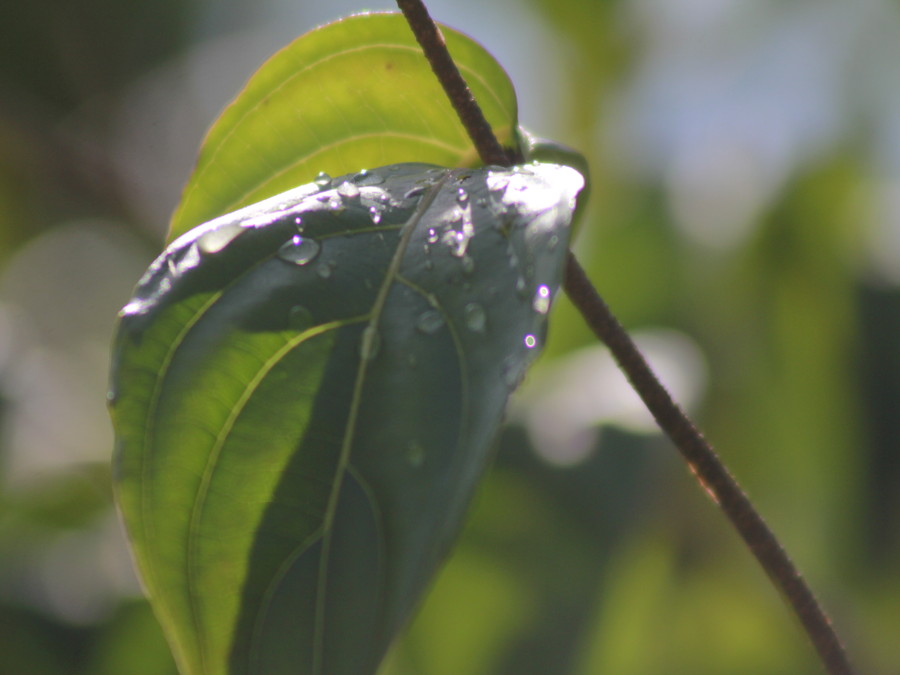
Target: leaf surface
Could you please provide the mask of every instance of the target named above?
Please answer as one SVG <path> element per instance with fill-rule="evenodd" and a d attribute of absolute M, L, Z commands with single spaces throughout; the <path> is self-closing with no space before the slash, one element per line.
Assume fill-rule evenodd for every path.
<path fill-rule="evenodd" d="M 373 672 L 448 550 L 484 468 L 509 395 L 543 344 L 547 311 L 559 283 L 576 195 L 584 183 L 575 170 L 546 163 L 507 169 L 445 169 L 419 164 L 400 164 L 304 186 L 207 223 L 174 241 L 149 269 L 122 314 L 114 355 L 111 408 L 117 435 L 116 494 L 143 581 L 184 674 L 297 673 L 358 675 Z"/>
<path fill-rule="evenodd" d="M 401 14 L 379 13 L 352 16 L 326 25 L 301 36 L 262 65 L 211 128 L 202 146 L 196 167 L 184 190 L 182 200 L 170 223 L 169 242 L 200 223 L 313 180 L 320 171 L 335 175 L 398 162 L 424 162 L 453 168 L 479 165 L 477 154 Z M 508 76 L 492 56 L 474 41 L 453 29 L 442 27 L 448 48 L 502 144 L 518 148 L 516 97 Z"/>

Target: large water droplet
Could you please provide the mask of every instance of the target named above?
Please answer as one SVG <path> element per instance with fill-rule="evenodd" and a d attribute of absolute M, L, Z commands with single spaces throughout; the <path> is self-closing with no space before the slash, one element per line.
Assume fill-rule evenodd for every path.
<path fill-rule="evenodd" d="M 356 185 L 349 181 L 343 181 L 337 188 L 338 195 L 343 199 L 349 201 L 354 201 L 360 199 L 360 190 Z"/>
<path fill-rule="evenodd" d="M 313 181 L 318 187 L 323 189 L 331 185 L 332 179 L 330 175 L 325 172 L 319 172 Z"/>
<path fill-rule="evenodd" d="M 313 239 L 298 234 L 293 236 L 292 239 L 281 246 L 278 252 L 278 257 L 287 262 L 302 266 L 307 264 L 313 260 L 318 254 L 320 250 L 320 245 Z"/>
<path fill-rule="evenodd" d="M 440 312 L 433 310 L 429 310 L 422 313 L 418 318 L 416 324 L 416 328 L 421 332 L 427 334 L 433 334 L 439 330 L 444 324 L 444 319 Z"/>
<path fill-rule="evenodd" d="M 371 361 L 376 357 L 380 349 L 381 339 L 376 327 L 373 325 L 368 325 L 363 332 L 360 347 L 360 357 L 366 361 Z"/>
<path fill-rule="evenodd" d="M 469 199 L 468 192 L 463 188 L 458 188 L 457 193 L 457 202 L 462 206 L 468 203 Z"/>
<path fill-rule="evenodd" d="M 425 448 L 417 441 L 410 441 L 405 451 L 405 456 L 406 460 L 412 467 L 416 468 L 421 467 L 425 460 Z"/>
<path fill-rule="evenodd" d="M 376 225 L 380 223 L 382 215 L 380 208 L 375 205 L 369 207 L 369 212 L 372 223 Z"/>
<path fill-rule="evenodd" d="M 301 305 L 296 305 L 291 307 L 288 313 L 288 327 L 298 332 L 301 332 L 309 328 L 313 325 L 314 321 L 312 314 L 307 308 Z"/>
<path fill-rule="evenodd" d="M 551 301 L 549 288 L 545 285 L 538 286 L 533 299 L 532 306 L 535 311 L 540 314 L 546 314 L 549 310 Z"/>
<path fill-rule="evenodd" d="M 203 254 L 211 255 L 217 253 L 223 249 L 246 229 L 237 224 L 228 224 L 209 231 L 200 236 L 196 242 L 199 250 Z"/>
<path fill-rule="evenodd" d="M 483 333 L 486 328 L 487 317 L 484 309 L 479 303 L 468 303 L 464 309 L 464 317 L 467 327 L 471 330 L 478 333 Z"/>

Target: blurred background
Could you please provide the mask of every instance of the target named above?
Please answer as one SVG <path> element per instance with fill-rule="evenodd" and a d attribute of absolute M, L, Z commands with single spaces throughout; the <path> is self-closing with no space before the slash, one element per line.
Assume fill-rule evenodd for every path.
<path fill-rule="evenodd" d="M 900 6 L 892 0 L 479 0 L 430 0 L 432 14 L 485 44 L 507 68 L 520 93 L 521 119 L 531 130 L 583 150 L 592 164 L 593 196 L 575 247 L 599 289 L 750 493 L 830 611 L 862 673 L 900 674 L 900 160 Z M 108 350 L 114 319 L 146 265 L 155 257 L 206 126 L 268 55 L 309 28 L 355 10 L 392 8 L 388 2 L 256 0 L 32 0 L 4 3 L 0 13 L 0 675 L 170 675 L 174 665 L 134 577 L 111 497 L 109 465 L 113 439 L 105 408 Z M 548 349 L 513 403 L 494 469 L 484 482 L 463 537 L 413 624 L 388 658 L 382 675 L 629 674 L 791 674 L 820 672 L 812 649 L 757 565 L 653 424 L 564 298 L 555 306 Z"/>

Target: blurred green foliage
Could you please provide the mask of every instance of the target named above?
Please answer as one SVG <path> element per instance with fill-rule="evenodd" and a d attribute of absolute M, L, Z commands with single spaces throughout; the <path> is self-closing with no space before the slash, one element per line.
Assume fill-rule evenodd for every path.
<path fill-rule="evenodd" d="M 684 371 L 699 389 L 689 400 L 693 412 L 830 609 L 862 673 L 892 673 L 900 661 L 900 295 L 897 63 L 900 23 L 896 3 L 723 3 L 597 0 L 504 0 L 493 13 L 482 4 L 433 1 L 435 16 L 481 38 L 501 59 L 521 20 L 539 28 L 560 96 L 543 101 L 558 128 L 533 130 L 581 149 L 591 160 L 593 196 L 576 248 L 600 290 L 622 320 L 639 335 L 661 328 L 679 332 L 702 357 L 706 371 Z M 212 6 L 197 0 L 44 2 L 6 3 L 0 13 L 0 561 L 0 673 L 92 674 L 174 672 L 160 633 L 140 595 L 110 500 L 108 459 L 112 440 L 103 408 L 108 342 L 115 313 L 158 248 L 203 128 L 259 62 L 292 36 L 355 6 L 336 2 L 324 18 L 302 2 L 295 8 L 236 1 Z M 512 412 L 497 457 L 458 547 L 412 626 L 390 655 L 384 675 L 543 673 L 818 673 L 813 652 L 761 572 L 663 439 L 623 414 L 594 412 L 594 425 L 573 430 L 581 449 L 566 456 L 535 429 L 545 383 L 594 341 L 564 300 L 554 310 L 549 351 Z M 622 382 L 599 372 L 609 392 Z M 244 26 L 265 37 L 253 42 Z"/>

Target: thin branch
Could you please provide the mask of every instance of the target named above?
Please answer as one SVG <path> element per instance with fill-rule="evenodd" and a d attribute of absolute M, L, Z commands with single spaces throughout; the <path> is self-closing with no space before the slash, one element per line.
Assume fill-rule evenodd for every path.
<path fill-rule="evenodd" d="M 772 531 L 755 509 L 747 496 L 694 424 L 674 401 L 655 375 L 634 343 L 593 286 L 575 256 L 569 250 L 564 282 L 566 292 L 596 335 L 607 345 L 617 362 L 661 428 L 676 446 L 701 484 L 726 515 L 799 619 L 828 672 L 834 675 L 852 675 L 853 671 L 842 645 L 829 620 L 810 589 Z M 442 36 L 421 0 L 397 0 L 433 69 L 457 112 L 485 164 L 509 165 L 513 163 L 504 152 L 448 52 Z"/>
<path fill-rule="evenodd" d="M 423 3 L 419 0 L 397 0 L 397 4 L 403 13 L 433 70 L 478 152 L 484 164 L 503 166 L 512 165 L 518 158 L 509 156 L 497 139 L 478 104 L 448 51 L 446 44 L 438 26 L 432 19 Z"/>
<path fill-rule="evenodd" d="M 727 516 L 777 588 L 781 591 L 801 622 L 830 674 L 851 675 L 852 670 L 843 647 L 829 620 L 810 589 L 778 540 L 714 450 L 656 377 L 637 347 L 593 286 L 579 263 L 569 251 L 564 284 L 568 295 L 593 331 L 610 349 L 619 365 L 661 428 L 676 446 L 701 484 Z"/>

